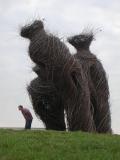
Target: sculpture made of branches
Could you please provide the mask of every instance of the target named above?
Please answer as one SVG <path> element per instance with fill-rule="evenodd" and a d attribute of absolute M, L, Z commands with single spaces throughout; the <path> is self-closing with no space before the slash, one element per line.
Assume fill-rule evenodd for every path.
<path fill-rule="evenodd" d="M 96 131 L 100 133 L 111 133 L 111 119 L 109 101 L 109 89 L 105 71 L 101 63 L 94 54 L 91 53 L 89 48 L 91 43 L 94 38 L 94 36 L 92 32 L 88 33 L 84 33 L 68 38 L 68 42 L 72 45 L 77 49 L 77 54 L 76 52 L 75 57 L 77 60 L 78 58 L 81 65 L 82 63 L 82 66 L 85 76 L 88 81 L 88 84 L 90 92 L 91 110 L 92 113 L 94 118 Z"/>
<path fill-rule="evenodd" d="M 47 129 L 51 129 L 64 130 L 64 114 L 63 110 L 65 109 L 67 116 L 68 129 L 72 131 L 78 130 L 87 131 L 91 132 L 95 130 L 94 126 L 93 116 L 91 113 L 90 100 L 89 96 L 90 96 L 89 90 L 88 83 L 82 69 L 81 65 L 75 57 L 71 55 L 68 49 L 65 44 L 61 42 L 59 38 L 50 34 L 46 33 L 42 21 L 35 21 L 33 24 L 26 26 L 21 29 L 21 36 L 30 39 L 29 53 L 30 57 L 35 64 L 36 62 L 36 66 L 33 70 L 38 74 L 38 78 L 32 81 L 28 88 L 29 93 L 33 103 L 33 107 L 37 115 L 42 119 L 45 124 Z M 42 102 L 40 97 L 44 96 L 45 94 L 47 104 L 49 104 L 47 108 L 49 108 L 46 113 L 46 106 L 48 105 L 43 105 L 44 99 Z"/>

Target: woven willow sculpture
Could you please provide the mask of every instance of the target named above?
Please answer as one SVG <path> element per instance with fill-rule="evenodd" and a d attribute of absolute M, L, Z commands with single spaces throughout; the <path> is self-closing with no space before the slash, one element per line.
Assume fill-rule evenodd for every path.
<path fill-rule="evenodd" d="M 87 32 L 89 33 L 82 33 L 79 35 L 78 35 L 68 38 L 68 42 L 76 48 L 77 52 L 75 55 L 75 58 L 77 58 L 82 66 L 83 71 L 87 80 L 88 80 L 88 84 L 90 93 L 91 111 L 93 115 L 95 124 L 96 131 L 100 133 L 111 133 L 111 119 L 109 101 L 109 89 L 105 71 L 101 63 L 94 54 L 92 54 L 89 48 L 91 43 L 94 38 L 94 36 L 92 32 Z"/>
<path fill-rule="evenodd" d="M 97 113 L 103 114 L 101 111 L 97 112 L 97 111 L 93 113 L 93 107 L 95 109 L 91 104 L 94 100 L 91 101 L 91 95 L 92 93 L 90 89 L 90 81 L 88 78 L 92 76 L 86 76 L 85 71 L 83 65 L 77 55 L 75 56 L 71 55 L 68 48 L 66 46 L 59 38 L 53 35 L 46 32 L 44 28 L 43 22 L 38 20 L 29 25 L 22 27 L 21 32 L 21 36 L 30 40 L 29 51 L 29 55 L 31 59 L 35 64 L 33 71 L 39 76 L 31 82 L 27 89 L 31 99 L 35 113 L 36 113 L 46 126 L 46 129 L 61 130 L 66 130 L 65 119 L 64 111 L 66 112 L 67 118 L 67 122 L 68 130 L 72 131 L 79 130 L 85 131 L 92 132 L 98 131 L 96 125 L 98 121 L 97 118 Z M 91 75 L 95 72 L 93 69 Z M 98 118 L 102 116 L 103 115 L 98 115 Z M 93 99 L 96 98 L 93 94 Z M 97 83 L 95 86 L 97 87 Z"/>

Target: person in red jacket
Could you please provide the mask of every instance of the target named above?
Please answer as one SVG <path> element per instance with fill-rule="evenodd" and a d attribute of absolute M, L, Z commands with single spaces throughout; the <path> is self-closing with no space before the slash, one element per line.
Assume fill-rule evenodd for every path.
<path fill-rule="evenodd" d="M 31 126 L 33 118 L 31 112 L 26 108 L 25 108 L 21 105 L 19 105 L 18 108 L 20 110 L 24 117 L 26 122 L 25 125 L 25 129 L 31 129 Z"/>

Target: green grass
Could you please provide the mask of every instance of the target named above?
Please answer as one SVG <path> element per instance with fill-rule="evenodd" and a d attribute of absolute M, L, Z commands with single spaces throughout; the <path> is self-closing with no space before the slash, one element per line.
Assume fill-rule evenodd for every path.
<path fill-rule="evenodd" d="M 2 129 L 0 131 L 0 160 L 120 160 L 120 136 L 114 135 L 103 135 L 91 134 L 79 132 L 66 132 L 44 131 L 26 131 L 24 130 L 18 131 Z"/>

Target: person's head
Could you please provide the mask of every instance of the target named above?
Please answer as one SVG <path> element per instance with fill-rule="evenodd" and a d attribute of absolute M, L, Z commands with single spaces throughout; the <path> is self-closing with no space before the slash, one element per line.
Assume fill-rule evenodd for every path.
<path fill-rule="evenodd" d="M 19 110 L 22 110 L 23 108 L 22 104 L 21 106 L 20 104 L 18 107 Z"/>

